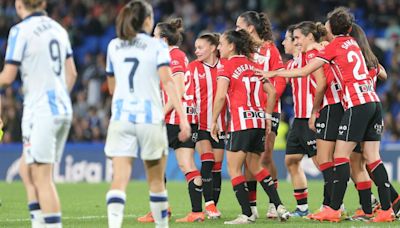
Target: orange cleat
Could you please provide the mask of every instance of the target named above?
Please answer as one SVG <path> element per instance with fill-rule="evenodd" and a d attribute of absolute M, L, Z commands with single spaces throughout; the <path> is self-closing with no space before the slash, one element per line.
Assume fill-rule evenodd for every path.
<path fill-rule="evenodd" d="M 199 222 L 203 222 L 205 220 L 204 213 L 202 212 L 190 212 L 188 215 L 183 218 L 177 219 L 176 222 L 179 223 L 188 223 Z"/>
<path fill-rule="evenodd" d="M 221 217 L 221 213 L 220 212 L 216 207 L 214 203 L 209 203 L 211 204 L 206 205 L 205 209 L 205 213 L 207 214 L 208 219 L 217 219 Z"/>
<path fill-rule="evenodd" d="M 359 221 L 370 222 L 373 218 L 374 215 L 372 214 L 365 214 L 361 209 L 361 212 L 356 212 L 355 215 L 354 215 L 349 219 L 352 221 Z"/>
<path fill-rule="evenodd" d="M 138 222 L 145 223 L 154 223 L 154 219 L 152 215 L 152 212 L 148 212 L 148 213 L 143 216 L 142 216 L 138 218 L 137 219 Z M 170 206 L 168 209 L 168 218 L 171 218 L 172 212 Z"/>
<path fill-rule="evenodd" d="M 339 222 L 341 219 L 341 211 L 339 210 L 335 210 L 330 207 L 324 207 L 321 211 L 321 212 L 314 214 L 311 218 L 311 219 L 321 221 Z"/>
<path fill-rule="evenodd" d="M 372 222 L 391 222 L 395 220 L 395 216 L 392 208 L 391 208 L 387 210 L 381 210 L 381 209 L 377 211 L 375 218 L 373 218 Z"/>

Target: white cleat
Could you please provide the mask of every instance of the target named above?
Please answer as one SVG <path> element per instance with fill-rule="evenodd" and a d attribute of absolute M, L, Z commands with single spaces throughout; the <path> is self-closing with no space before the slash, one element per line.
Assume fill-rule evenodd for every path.
<path fill-rule="evenodd" d="M 277 211 L 279 221 L 286 221 L 288 220 L 290 216 L 290 212 L 282 205 L 279 205 L 276 211 Z"/>
<path fill-rule="evenodd" d="M 255 222 L 255 217 L 253 213 L 253 215 L 249 217 L 243 214 L 240 214 L 236 219 L 229 221 L 225 221 L 224 224 L 229 225 L 236 225 L 247 224 L 251 224 Z"/>
<path fill-rule="evenodd" d="M 251 211 L 255 218 L 256 219 L 260 218 L 259 217 L 257 206 L 251 206 Z"/>
<path fill-rule="evenodd" d="M 278 214 L 275 206 L 273 203 L 269 203 L 269 205 L 268 210 L 266 215 L 267 219 L 274 219 L 278 218 Z"/>

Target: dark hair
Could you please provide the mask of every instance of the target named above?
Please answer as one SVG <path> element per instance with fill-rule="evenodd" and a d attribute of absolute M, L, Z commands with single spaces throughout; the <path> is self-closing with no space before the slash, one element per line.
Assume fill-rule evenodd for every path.
<path fill-rule="evenodd" d="M 238 17 L 242 17 L 247 24 L 249 25 L 253 25 L 259 37 L 265 41 L 273 41 L 273 37 L 272 26 L 269 18 L 267 14 L 263 12 L 262 13 L 258 13 L 254 11 L 247 11 L 243 13 Z"/>
<path fill-rule="evenodd" d="M 218 57 L 219 59 L 220 55 L 218 48 L 217 48 L 219 44 L 220 34 L 218 33 L 203 33 L 205 34 L 200 34 L 198 38 L 196 39 L 203 39 L 210 43 L 212 45 L 216 46 L 216 49 L 215 49 L 217 57 Z"/>
<path fill-rule="evenodd" d="M 240 55 L 244 55 L 248 58 L 251 58 L 251 55 L 257 51 L 257 44 L 253 39 L 249 33 L 242 29 L 241 30 L 235 31 L 236 30 L 231 30 L 224 32 L 224 34 L 228 43 L 234 44 L 235 48 L 235 52 Z"/>
<path fill-rule="evenodd" d="M 321 42 L 321 38 L 327 35 L 327 31 L 324 26 L 320 23 L 317 24 L 317 23 L 310 21 L 305 21 L 301 22 L 295 26 L 295 29 L 300 29 L 301 33 L 305 36 L 306 36 L 311 33 L 313 36 L 316 42 Z"/>
<path fill-rule="evenodd" d="M 359 46 L 365 59 L 367 66 L 370 70 L 372 68 L 376 68 L 379 66 L 379 62 L 377 58 L 372 51 L 368 41 L 365 33 L 362 28 L 358 25 L 354 23 L 352 26 L 352 30 L 350 34 L 350 36 L 351 36 L 355 39 Z"/>
<path fill-rule="evenodd" d="M 160 37 L 165 38 L 166 38 L 168 45 L 172 46 L 175 45 L 179 45 L 183 38 L 182 34 L 183 32 L 183 22 L 182 18 L 174 18 L 167 22 L 161 22 L 156 25 L 160 32 Z"/>
<path fill-rule="evenodd" d="M 343 7 L 339 7 L 337 8 L 336 8 L 332 11 L 328 13 L 328 19 L 331 29 L 333 35 L 345 35 L 349 33 L 353 23 L 354 23 L 354 15 L 350 12 L 348 8 Z"/>
<path fill-rule="evenodd" d="M 296 27 L 296 24 L 291 24 L 293 25 L 289 25 L 287 28 L 287 33 L 288 31 L 291 35 L 292 41 L 294 41 L 294 39 L 293 34 Z"/>
<path fill-rule="evenodd" d="M 143 0 L 134 0 L 131 1 L 123 7 L 118 15 L 116 22 L 116 32 L 118 37 L 123 40 L 130 40 L 134 38 L 138 32 L 142 29 L 144 21 L 148 17 L 152 15 L 152 8 L 150 4 Z"/>

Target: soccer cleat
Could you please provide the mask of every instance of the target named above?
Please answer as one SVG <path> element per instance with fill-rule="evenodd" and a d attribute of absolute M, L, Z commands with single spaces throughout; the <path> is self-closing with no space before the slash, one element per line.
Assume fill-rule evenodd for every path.
<path fill-rule="evenodd" d="M 137 219 L 138 222 L 145 223 L 154 223 L 154 219 L 152 215 L 152 212 L 148 212 L 148 213 L 143 216 L 142 216 L 138 218 Z M 170 206 L 168 209 L 168 218 L 171 218 L 172 212 Z"/>
<path fill-rule="evenodd" d="M 251 211 L 255 218 L 256 219 L 260 218 L 259 217 L 257 206 L 251 206 Z"/>
<path fill-rule="evenodd" d="M 316 214 L 312 217 L 312 219 L 320 221 L 326 221 L 335 222 L 339 222 L 341 219 L 341 211 L 339 210 L 335 210 L 329 207 L 324 207 L 322 211 Z"/>
<path fill-rule="evenodd" d="M 221 213 L 220 212 L 216 207 L 214 203 L 212 203 L 208 205 L 205 208 L 205 212 L 207 215 L 208 219 L 217 219 L 221 217 Z"/>
<path fill-rule="evenodd" d="M 304 218 L 309 219 L 313 219 L 313 217 L 314 215 L 319 213 L 320 212 L 326 207 L 329 207 L 325 205 L 321 205 L 320 208 L 316 209 L 313 213 L 310 213 Z"/>
<path fill-rule="evenodd" d="M 304 217 L 308 215 L 309 214 L 309 210 L 307 209 L 304 211 L 302 211 L 298 208 L 296 208 L 295 211 L 294 210 L 291 214 L 290 212 L 290 217 Z"/>
<path fill-rule="evenodd" d="M 243 214 L 240 214 L 236 219 L 229 221 L 225 221 L 224 224 L 229 225 L 237 225 L 246 224 L 250 224 L 255 222 L 255 218 L 254 215 L 251 215 L 250 217 Z"/>
<path fill-rule="evenodd" d="M 365 214 L 361 207 L 360 207 L 356 209 L 353 216 L 350 218 L 358 217 L 356 216 L 361 216 Z"/>
<path fill-rule="evenodd" d="M 375 218 L 373 218 L 372 222 L 391 222 L 395 220 L 395 216 L 392 208 L 387 209 L 389 210 L 383 210 L 379 209 L 376 214 Z"/>
<path fill-rule="evenodd" d="M 282 205 L 279 205 L 277 209 L 276 209 L 279 221 L 284 221 L 288 220 L 290 216 L 290 212 Z"/>
<path fill-rule="evenodd" d="M 400 195 L 393 201 L 392 206 L 393 211 L 397 218 L 398 217 L 400 216 Z"/>
<path fill-rule="evenodd" d="M 188 223 L 199 222 L 203 222 L 205 220 L 204 213 L 202 212 L 190 212 L 188 215 L 183 218 L 177 219 L 176 220 L 177 223 Z"/>
<path fill-rule="evenodd" d="M 346 209 L 343 203 L 340 207 L 339 211 L 341 212 L 341 218 L 344 219 L 348 218 L 349 217 Z"/>
<path fill-rule="evenodd" d="M 278 218 L 278 216 L 276 208 L 274 204 L 273 203 L 269 203 L 269 205 L 268 210 L 266 215 L 267 219 L 274 219 Z"/>
<path fill-rule="evenodd" d="M 381 207 L 379 202 L 375 197 L 371 197 L 371 201 L 372 209 L 373 213 L 374 213 Z"/>
<path fill-rule="evenodd" d="M 350 218 L 348 219 L 352 221 L 357 221 L 370 222 L 373 217 L 373 214 L 365 214 L 361 209 L 362 213 L 360 214 L 354 215 Z"/>

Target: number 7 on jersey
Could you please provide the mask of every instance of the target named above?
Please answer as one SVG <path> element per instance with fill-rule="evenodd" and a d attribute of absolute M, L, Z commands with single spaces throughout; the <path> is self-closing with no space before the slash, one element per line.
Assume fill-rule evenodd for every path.
<path fill-rule="evenodd" d="M 132 67 L 129 76 L 129 88 L 130 92 L 134 92 L 134 83 L 133 79 L 136 71 L 139 64 L 139 60 L 136 58 L 125 58 L 123 62 L 132 63 Z"/>

